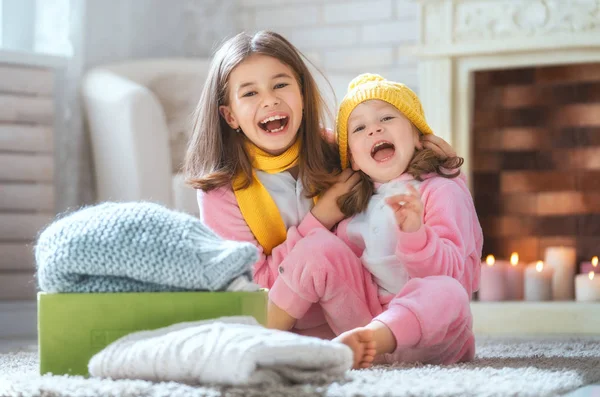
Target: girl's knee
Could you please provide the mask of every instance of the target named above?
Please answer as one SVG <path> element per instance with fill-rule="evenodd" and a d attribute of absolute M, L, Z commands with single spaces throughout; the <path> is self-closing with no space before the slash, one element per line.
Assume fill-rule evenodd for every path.
<path fill-rule="evenodd" d="M 465 326 L 470 326 L 472 322 L 471 317 L 470 298 L 461 283 L 455 279 L 450 277 L 442 276 L 436 283 L 440 299 L 444 301 L 449 307 L 453 307 L 459 321 L 464 322 Z"/>
<path fill-rule="evenodd" d="M 470 298 L 465 289 L 460 282 L 453 278 L 448 276 L 434 276 L 425 278 L 409 280 L 407 292 L 410 291 L 418 292 L 418 294 L 431 303 L 438 302 L 443 306 L 448 306 L 461 309 L 461 312 L 465 310 L 470 311 Z"/>
<path fill-rule="evenodd" d="M 431 278 L 435 279 L 431 281 L 435 283 L 435 284 L 438 289 L 445 295 L 466 301 L 470 300 L 469 299 L 468 295 L 463 285 L 459 281 L 454 278 L 447 276 L 437 276 Z"/>
<path fill-rule="evenodd" d="M 333 234 L 326 231 L 321 232 L 316 231 L 310 233 L 294 247 L 294 253 L 283 260 L 279 267 L 279 277 L 283 278 L 287 284 L 299 291 L 308 291 L 306 295 L 311 297 L 311 299 L 322 298 L 333 295 L 338 286 L 349 283 L 354 284 L 363 279 L 365 270 L 360 260 L 343 241 Z"/>
<path fill-rule="evenodd" d="M 332 233 L 326 230 L 317 229 L 312 231 L 299 242 L 294 249 L 299 256 L 305 259 L 302 267 L 309 267 L 316 271 L 319 270 L 328 272 L 333 271 L 344 265 L 348 266 L 347 262 L 354 262 L 358 258 L 347 245 L 344 241 Z"/>

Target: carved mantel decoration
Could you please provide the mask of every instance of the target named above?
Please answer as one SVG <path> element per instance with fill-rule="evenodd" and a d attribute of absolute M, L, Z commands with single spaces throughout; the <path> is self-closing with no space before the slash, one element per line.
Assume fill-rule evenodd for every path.
<path fill-rule="evenodd" d="M 547 42 L 547 45 L 560 45 L 560 41 L 567 39 L 566 35 L 577 35 L 575 43 L 597 43 L 597 36 L 600 31 L 600 0 L 572 0 L 567 2 L 563 0 L 421 0 L 422 8 L 422 42 L 429 51 L 438 46 L 474 44 L 478 43 L 493 44 L 491 50 L 497 46 L 505 48 L 506 40 L 519 40 L 517 48 L 536 47 L 536 40 Z M 463 51 L 474 51 L 473 47 L 462 47 Z M 553 42 L 553 38 L 559 38 L 559 43 Z"/>
<path fill-rule="evenodd" d="M 511 37 L 538 36 L 559 33 L 583 32 L 600 31 L 600 0 L 584 0 L 576 2 L 570 2 L 568 6 L 564 0 L 504 0 L 490 4 L 474 1 L 458 3 L 455 8 L 454 19 L 454 40 L 466 42 L 484 39 L 503 39 Z"/>

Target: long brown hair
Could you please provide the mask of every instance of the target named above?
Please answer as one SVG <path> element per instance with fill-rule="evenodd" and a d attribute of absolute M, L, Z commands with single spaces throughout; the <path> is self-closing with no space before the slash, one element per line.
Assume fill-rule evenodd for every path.
<path fill-rule="evenodd" d="M 445 178 L 456 178 L 460 173 L 460 168 L 465 160 L 461 156 L 447 157 L 439 155 L 431 149 L 416 150 L 405 172 L 409 174 L 419 181 L 423 181 L 423 177 L 428 174 L 435 173 Z M 360 181 L 347 193 L 338 198 L 337 203 L 344 216 L 349 217 L 366 210 L 370 199 L 374 191 L 374 186 L 372 181 L 363 171 L 358 171 L 361 175 Z M 413 128 L 422 138 L 423 134 L 413 125 Z"/>
<path fill-rule="evenodd" d="M 187 150 L 184 168 L 188 184 L 197 189 L 208 191 L 231 184 L 234 176 L 241 172 L 245 175 L 246 182 L 242 187 L 248 187 L 252 180 L 252 171 L 251 160 L 244 148 L 244 135 L 233 130 L 219 113 L 219 105 L 228 105 L 228 80 L 233 69 L 253 54 L 261 54 L 275 58 L 287 65 L 293 70 L 302 92 L 304 112 L 298 134 L 301 144 L 299 159 L 299 171 L 308 197 L 316 196 L 332 184 L 338 167 L 337 148 L 325 140 L 321 133 L 324 123 L 324 117 L 327 107 L 308 68 L 302 59 L 301 54 L 292 44 L 279 34 L 268 31 L 260 31 L 253 35 L 241 33 L 225 42 L 216 52 L 194 116 L 193 134 Z"/>

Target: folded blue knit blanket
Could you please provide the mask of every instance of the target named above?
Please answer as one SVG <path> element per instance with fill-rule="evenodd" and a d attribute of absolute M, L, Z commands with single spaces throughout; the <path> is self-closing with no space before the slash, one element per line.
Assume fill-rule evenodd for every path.
<path fill-rule="evenodd" d="M 201 290 L 223 290 L 236 277 L 248 273 L 258 257 L 257 248 L 251 243 L 228 241 L 219 237 L 198 219 L 190 215 L 168 209 L 160 205 L 146 202 L 124 203 L 108 202 L 79 210 L 53 222 L 40 234 L 35 249 L 38 282 L 41 290 L 48 292 L 147 292 Z"/>

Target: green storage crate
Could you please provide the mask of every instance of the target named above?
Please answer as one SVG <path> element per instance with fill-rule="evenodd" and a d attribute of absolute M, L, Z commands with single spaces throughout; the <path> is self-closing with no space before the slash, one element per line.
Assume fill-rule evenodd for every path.
<path fill-rule="evenodd" d="M 131 332 L 154 329 L 181 322 L 194 321 L 225 316 L 248 315 L 255 317 L 261 324 L 266 324 L 267 291 L 262 290 L 257 292 L 190 292 L 75 294 L 64 294 L 38 293 L 38 329 L 40 373 L 79 375 L 88 375 L 87 365 L 92 356 L 117 339 Z"/>

